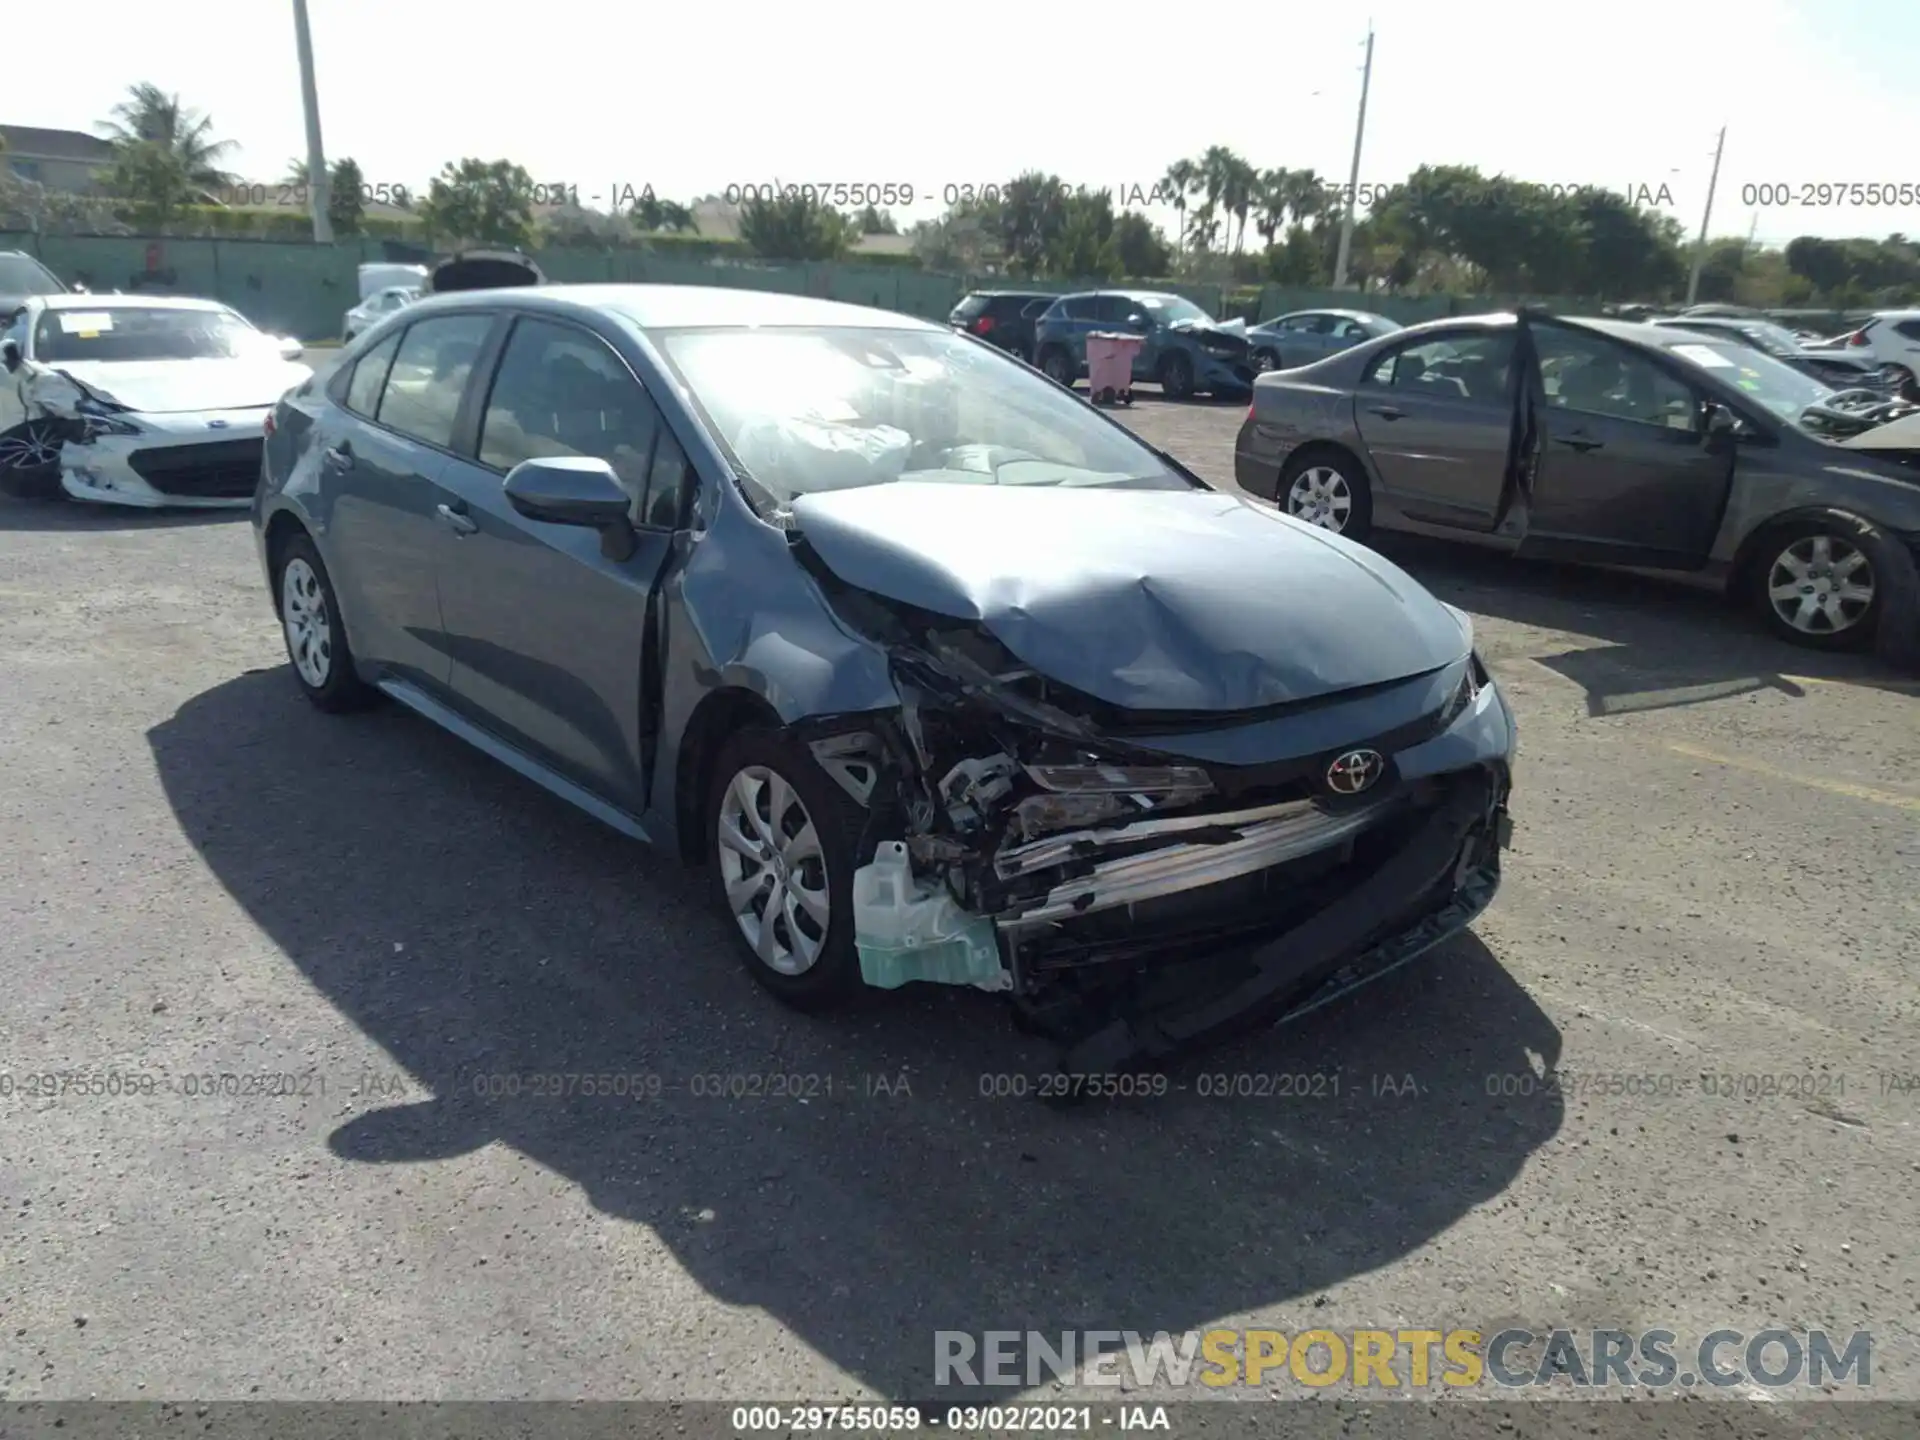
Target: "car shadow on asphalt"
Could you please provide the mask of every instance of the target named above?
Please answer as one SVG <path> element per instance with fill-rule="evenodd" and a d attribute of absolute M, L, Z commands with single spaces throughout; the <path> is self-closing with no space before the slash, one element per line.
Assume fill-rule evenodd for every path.
<path fill-rule="evenodd" d="M 0 532 L 74 532 L 161 529 L 220 524 L 247 519 L 249 512 L 245 507 L 218 509 L 152 509 L 75 502 L 64 497 L 34 498 L 0 495 Z"/>
<path fill-rule="evenodd" d="M 1524 561 L 1427 538 L 1382 533 L 1368 542 L 1444 600 L 1472 612 L 1556 633 L 1553 642 L 1531 658 L 1582 687 L 1591 716 L 1614 715 L 1705 703 L 1767 689 L 1799 698 L 1807 693 L 1806 682 L 1849 685 L 1907 695 L 1920 694 L 1920 686 L 1869 653 L 1831 653 L 1791 646 L 1773 637 L 1721 595 L 1662 579 L 1540 561 Z M 1590 637 L 1601 644 L 1562 649 L 1561 633 Z"/>
<path fill-rule="evenodd" d="M 1472 934 L 1294 1026 L 1237 1041 L 1169 1074 L 1165 1093 L 1059 1109 L 1021 1095 L 1052 1059 L 987 996 L 926 986 L 878 996 L 837 1018 L 789 1014 L 751 982 L 706 898 L 705 877 L 606 830 L 422 721 L 391 708 L 343 719 L 318 714 L 281 667 L 247 673 L 192 698 L 147 737 L 176 820 L 212 872 L 306 980 L 431 1096 L 365 1110 L 314 1142 L 359 1165 L 425 1163 L 504 1143 L 577 1184 L 605 1214 L 650 1227 L 697 1282 L 725 1305 L 761 1307 L 826 1359 L 893 1400 L 934 1404 L 983 1395 L 936 1387 L 936 1330 L 1183 1330 L 1320 1291 L 1405 1257 L 1504 1192 L 1564 1121 L 1561 1099 L 1535 1080 L 1560 1058 L 1557 1028 Z"/>

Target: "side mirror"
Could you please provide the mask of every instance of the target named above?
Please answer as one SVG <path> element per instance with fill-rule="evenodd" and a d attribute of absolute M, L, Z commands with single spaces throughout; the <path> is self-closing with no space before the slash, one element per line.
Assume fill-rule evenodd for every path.
<path fill-rule="evenodd" d="M 517 514 L 538 522 L 600 529 L 603 555 L 615 559 L 626 559 L 634 552 L 635 536 L 630 519 L 631 500 L 617 480 L 610 464 L 601 458 L 568 456 L 529 459 L 512 468 L 504 482 L 504 494 Z"/>
<path fill-rule="evenodd" d="M 304 348 L 301 343 L 290 337 L 283 337 L 278 341 L 280 358 L 291 361 L 298 359 L 304 354 Z"/>
<path fill-rule="evenodd" d="M 1739 425 L 1737 417 L 1724 405 L 1710 402 L 1707 407 L 1706 420 L 1706 435 L 1710 438 L 1730 437 L 1738 433 Z"/>
<path fill-rule="evenodd" d="M 23 359 L 20 347 L 16 340 L 10 338 L 0 342 L 0 363 L 9 374 L 17 372 L 23 363 Z"/>
<path fill-rule="evenodd" d="M 1143 332 L 1151 328 L 1148 318 L 1143 312 L 1133 312 L 1127 318 L 1126 325 L 1133 330 Z"/>

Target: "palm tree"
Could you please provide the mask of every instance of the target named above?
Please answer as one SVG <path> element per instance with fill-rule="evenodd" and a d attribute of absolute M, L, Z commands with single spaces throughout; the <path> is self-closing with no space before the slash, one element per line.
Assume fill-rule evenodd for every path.
<path fill-rule="evenodd" d="M 1186 238 L 1186 213 L 1188 200 L 1196 190 L 1198 182 L 1198 171 L 1194 161 L 1181 158 L 1169 166 L 1159 185 L 1179 216 L 1176 250 L 1177 254 L 1183 251 Z"/>
<path fill-rule="evenodd" d="M 1259 174 L 1255 188 L 1255 227 L 1265 246 L 1270 247 L 1276 243 L 1276 236 L 1286 225 L 1292 172 L 1284 168 L 1265 170 Z"/>
<path fill-rule="evenodd" d="M 1225 210 L 1236 220 L 1233 247 L 1237 254 L 1243 247 L 1244 232 L 1249 214 L 1258 196 L 1259 174 L 1251 164 L 1229 151 L 1224 161 L 1222 183 L 1222 203 Z"/>
<path fill-rule="evenodd" d="M 234 177 L 216 163 L 233 148 L 233 142 L 213 139 L 211 118 L 183 104 L 178 94 L 169 95 L 151 83 L 143 82 L 129 87 L 128 98 L 114 107 L 109 120 L 100 123 L 106 138 L 121 150 L 148 144 L 166 153 L 192 185 L 205 191 L 234 183 Z"/>

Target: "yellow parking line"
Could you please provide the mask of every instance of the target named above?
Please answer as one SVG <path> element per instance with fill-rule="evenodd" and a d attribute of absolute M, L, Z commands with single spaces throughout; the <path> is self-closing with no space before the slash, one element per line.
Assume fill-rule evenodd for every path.
<path fill-rule="evenodd" d="M 1795 783 L 1838 795 L 1907 810 L 1920 811 L 1920 796 L 1913 796 L 1848 782 L 1811 777 L 1784 770 L 1761 761 L 1730 756 L 1682 743 L 1669 742 L 1667 748 L 1676 753 L 1695 759 L 1744 770 L 1774 779 Z"/>

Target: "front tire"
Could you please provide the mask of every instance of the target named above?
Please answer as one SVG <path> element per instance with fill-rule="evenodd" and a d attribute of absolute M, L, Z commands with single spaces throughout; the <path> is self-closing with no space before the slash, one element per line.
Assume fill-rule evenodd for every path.
<path fill-rule="evenodd" d="M 1839 514 L 1786 525 L 1769 536 L 1757 553 L 1749 574 L 1748 602 L 1774 636 L 1800 646 L 1829 651 L 1852 651 L 1870 644 L 1886 607 L 1885 598 L 1893 567 L 1888 540 L 1878 530 L 1851 516 Z"/>
<path fill-rule="evenodd" d="M 64 494 L 60 484 L 60 451 L 63 443 L 57 428 L 49 420 L 26 421 L 0 436 L 0 492 L 16 498 L 58 498 Z"/>
<path fill-rule="evenodd" d="M 735 937 L 741 957 L 754 979 L 788 1006 L 806 1012 L 842 1006 L 862 985 L 855 941 L 852 888 L 865 812 L 819 766 L 804 746 L 777 731 L 748 727 L 727 739 L 715 763 L 706 811 L 714 895 Z"/>
<path fill-rule="evenodd" d="M 1296 455 L 1282 468 L 1274 496 L 1279 508 L 1294 518 L 1357 541 L 1365 540 L 1371 529 L 1371 491 L 1366 473 L 1355 459 L 1322 451 Z"/>
<path fill-rule="evenodd" d="M 1259 349 L 1254 352 L 1252 357 L 1254 369 L 1258 373 L 1266 373 L 1280 368 L 1278 355 L 1273 351 L 1265 349 Z"/>
<path fill-rule="evenodd" d="M 311 539 L 302 533 L 285 542 L 277 558 L 273 589 L 289 657 L 296 679 L 310 702 L 325 712 L 338 713 L 364 708 L 377 694 L 359 678 L 340 616 L 338 602 L 328 574 Z"/>
<path fill-rule="evenodd" d="M 1194 371 L 1191 358 L 1184 354 L 1175 352 L 1166 356 L 1160 364 L 1158 377 L 1164 394 L 1170 399 L 1183 400 L 1190 398 L 1194 393 Z"/>

